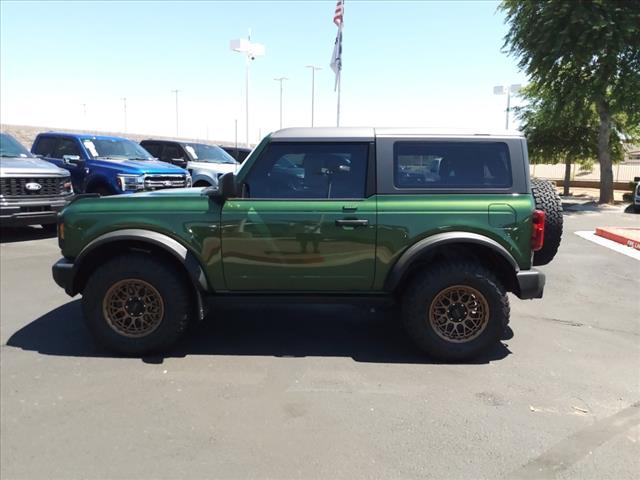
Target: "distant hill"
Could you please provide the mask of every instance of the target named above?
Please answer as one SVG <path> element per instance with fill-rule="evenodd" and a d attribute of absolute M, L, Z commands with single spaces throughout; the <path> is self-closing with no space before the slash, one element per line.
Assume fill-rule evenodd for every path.
<path fill-rule="evenodd" d="M 120 132 L 93 131 L 74 129 L 68 129 L 44 127 L 1 124 L 0 130 L 13 136 L 19 141 L 29 150 L 33 142 L 38 133 L 50 131 L 77 133 L 84 133 L 96 135 L 106 135 L 117 136 L 127 138 L 139 143 L 141 140 L 150 138 L 171 140 L 175 139 L 181 141 L 189 141 L 208 144 L 217 145 L 233 146 L 232 142 L 224 141 L 208 140 L 192 138 L 179 138 L 145 134 L 124 133 Z"/>

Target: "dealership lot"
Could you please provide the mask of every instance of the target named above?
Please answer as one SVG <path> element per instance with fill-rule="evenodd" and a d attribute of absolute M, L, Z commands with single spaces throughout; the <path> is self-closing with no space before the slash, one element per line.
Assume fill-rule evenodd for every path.
<path fill-rule="evenodd" d="M 390 314 L 343 306 L 247 307 L 217 311 L 209 323 L 198 325 L 169 358 L 115 358 L 93 345 L 81 322 L 80 301 L 68 298 L 51 280 L 50 266 L 59 256 L 56 240 L 34 228 L 3 232 L 0 248 L 1 262 L 1 478 L 202 478 L 206 477 L 333 478 L 393 477 L 410 478 L 550 478 L 636 478 L 640 469 L 640 277 L 640 262 L 574 234 L 601 226 L 640 226 L 640 216 L 607 207 L 605 214 L 596 209 L 566 213 L 564 240 L 555 261 L 542 269 L 548 276 L 544 300 L 511 302 L 513 337 L 507 332 L 502 346 L 473 364 L 450 365 L 433 363 L 418 353 Z"/>

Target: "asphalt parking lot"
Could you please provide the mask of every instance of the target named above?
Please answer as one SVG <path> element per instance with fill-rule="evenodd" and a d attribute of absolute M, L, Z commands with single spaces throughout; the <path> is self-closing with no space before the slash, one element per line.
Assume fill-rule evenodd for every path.
<path fill-rule="evenodd" d="M 0 478 L 86 478 L 590 478 L 631 479 L 640 476 L 640 262 L 575 235 L 575 231 L 592 230 L 597 226 L 640 226 L 640 217 L 612 207 L 603 213 L 595 209 L 566 214 L 563 243 L 554 263 L 542 268 L 548 276 L 545 298 L 537 301 L 512 300 L 512 334 L 506 331 L 502 346 L 473 364 L 436 364 L 418 353 L 390 314 L 338 306 L 247 307 L 217 311 L 211 321 L 197 326 L 168 358 L 114 358 L 93 345 L 82 323 L 78 298 L 70 299 L 51 280 L 50 267 L 59 255 L 56 241 L 34 228 L 3 232 L 1 240 L 0 341 L 1 405 Z"/>

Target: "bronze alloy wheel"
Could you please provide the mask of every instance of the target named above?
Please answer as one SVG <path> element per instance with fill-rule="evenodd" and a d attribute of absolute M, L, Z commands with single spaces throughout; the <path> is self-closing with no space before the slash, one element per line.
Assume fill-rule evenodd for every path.
<path fill-rule="evenodd" d="M 104 317 L 111 328 L 121 335 L 129 337 L 142 337 L 150 334 L 159 326 L 164 316 L 164 304 L 160 294 L 151 284 L 139 279 L 124 279 L 113 284 L 106 293 L 103 300 L 103 311 Z"/>
<path fill-rule="evenodd" d="M 488 324 L 490 312 L 487 300 L 477 289 L 464 285 L 455 285 L 440 291 L 435 297 L 431 303 L 428 314 L 430 323 L 438 336 L 450 342 L 461 343 L 470 341 L 478 337 L 485 329 Z"/>

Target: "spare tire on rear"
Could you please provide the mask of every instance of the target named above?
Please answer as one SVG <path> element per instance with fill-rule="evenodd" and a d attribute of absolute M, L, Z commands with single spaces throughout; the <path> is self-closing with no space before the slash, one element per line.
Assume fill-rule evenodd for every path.
<path fill-rule="evenodd" d="M 531 181 L 532 189 L 532 193 L 535 203 L 535 209 L 545 212 L 545 220 L 544 241 L 542 249 L 534 253 L 533 262 L 533 266 L 546 265 L 555 257 L 561 241 L 563 227 L 563 222 L 562 205 L 560 197 L 556 191 L 554 184 L 548 180 L 533 178 Z"/>

